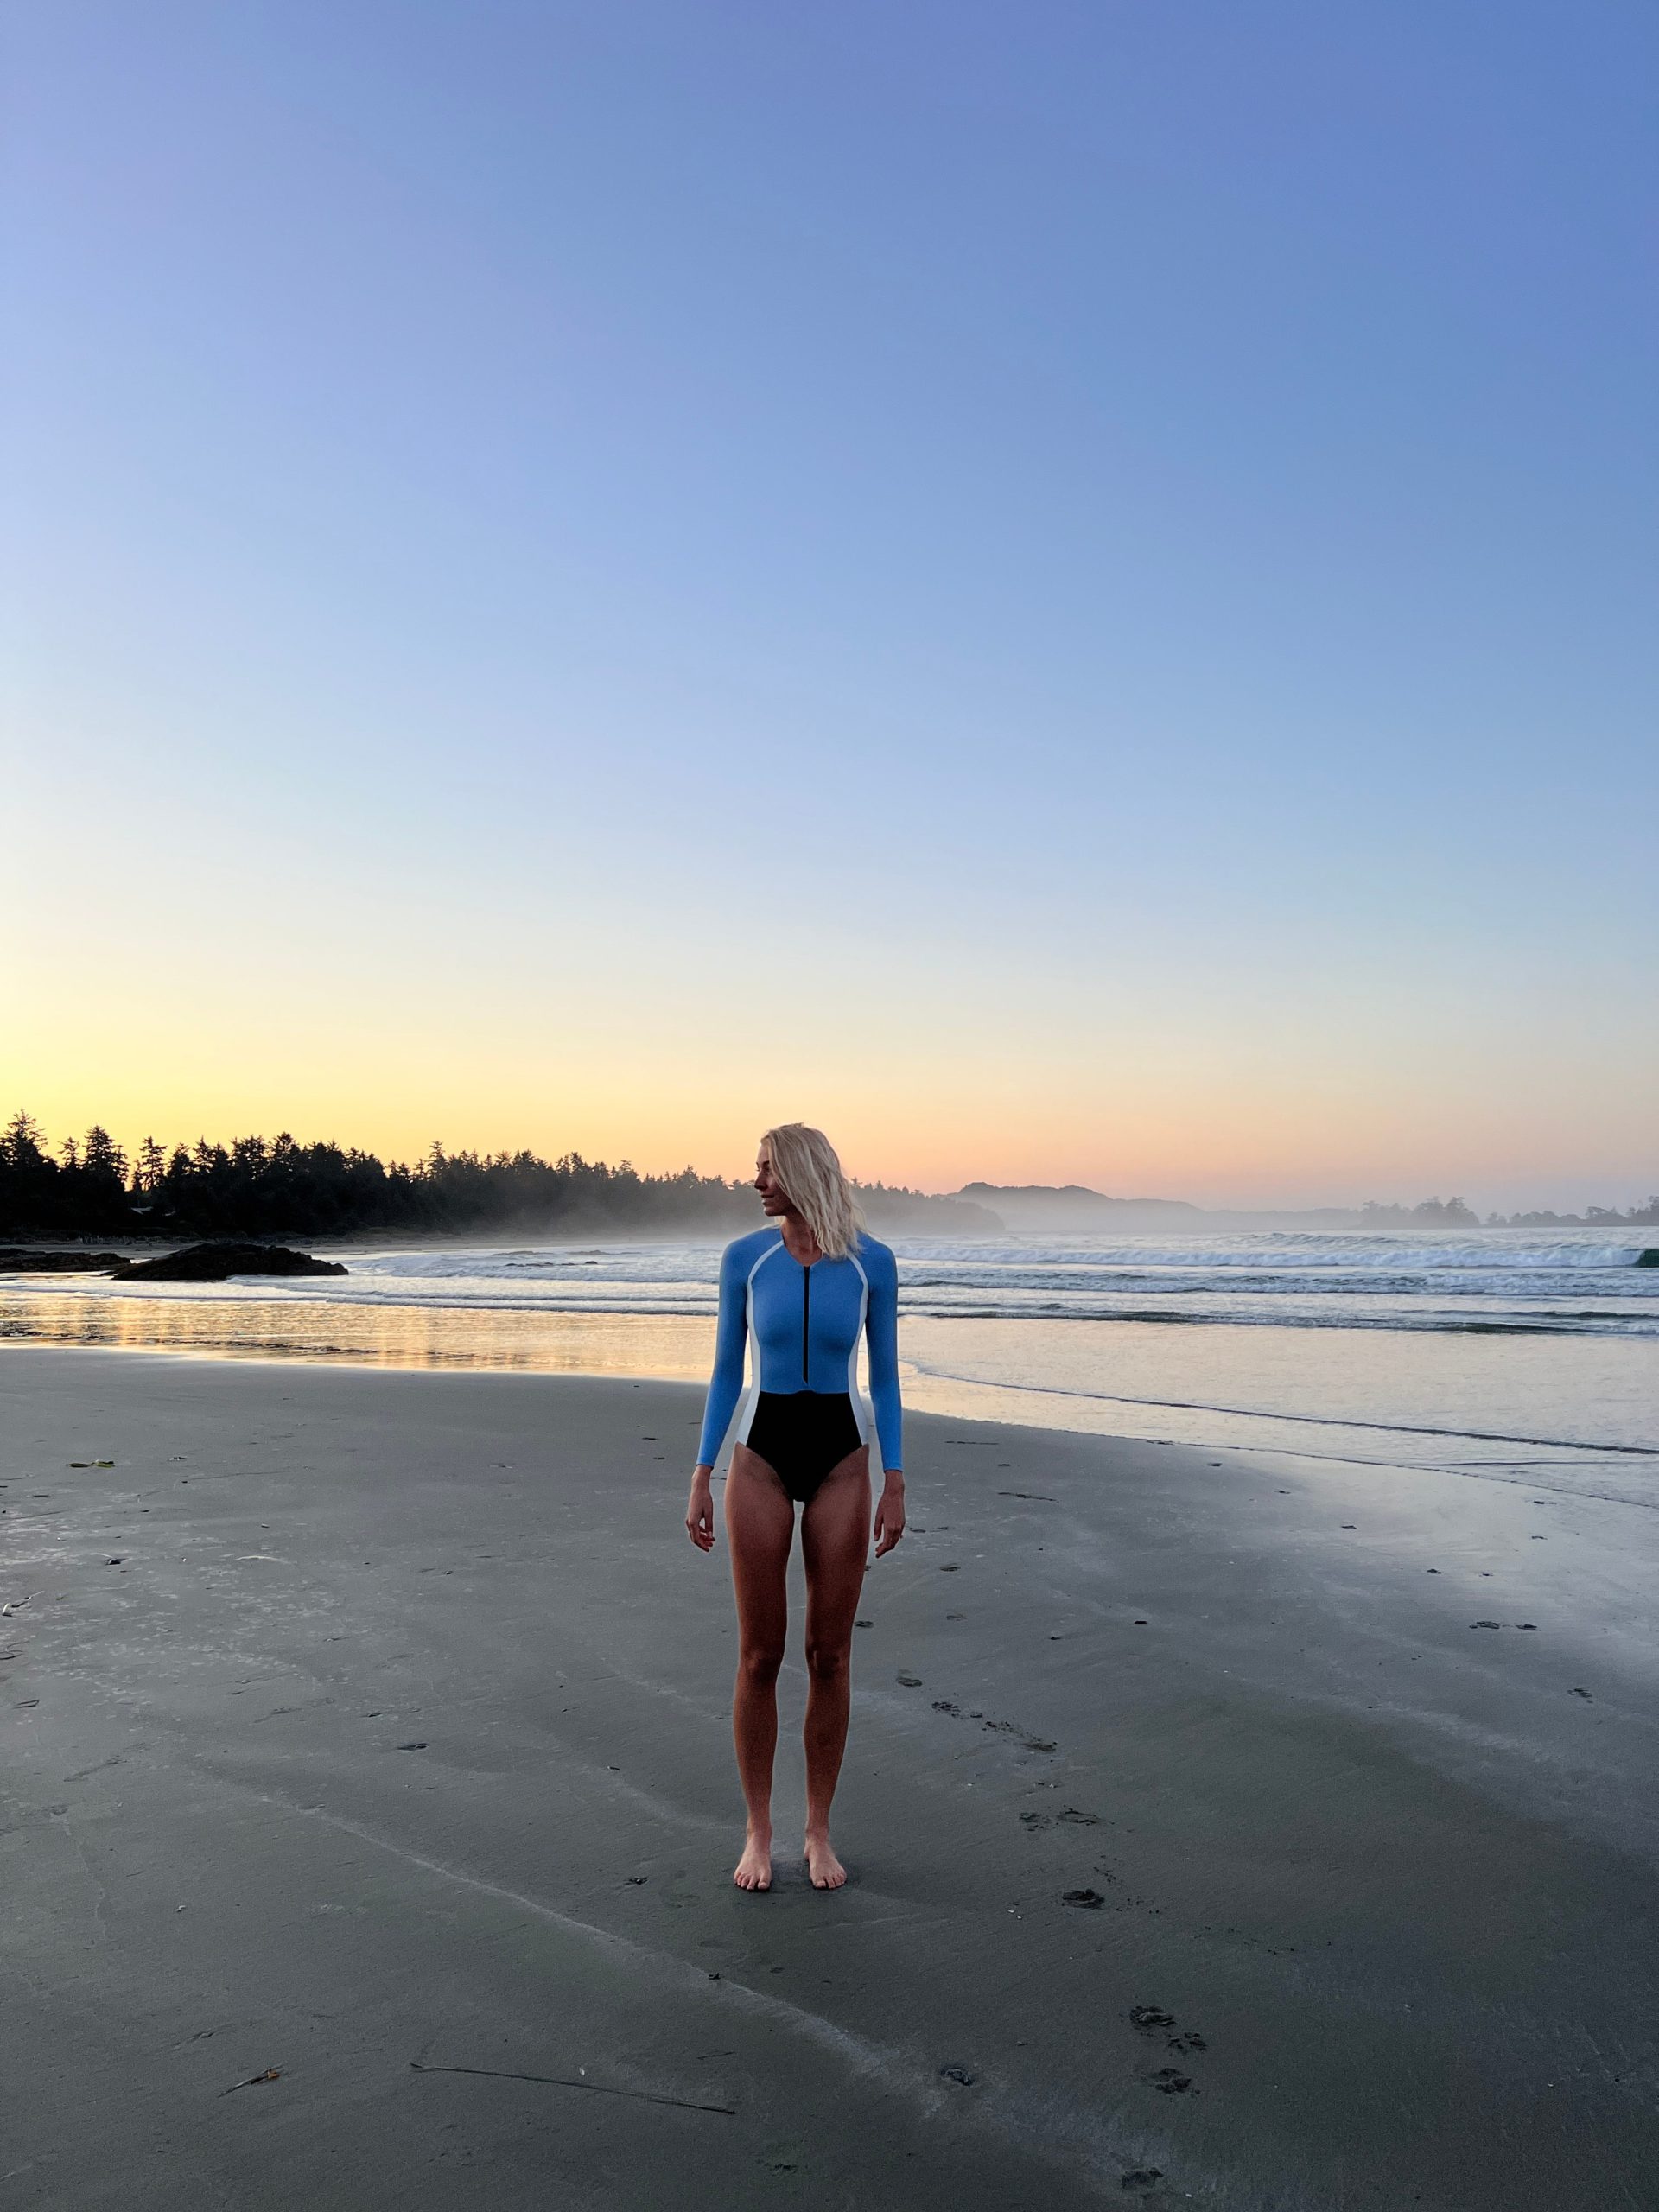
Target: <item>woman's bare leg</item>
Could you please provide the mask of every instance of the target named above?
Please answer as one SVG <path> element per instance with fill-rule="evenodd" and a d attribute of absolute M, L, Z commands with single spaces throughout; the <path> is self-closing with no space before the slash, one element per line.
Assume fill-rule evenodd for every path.
<path fill-rule="evenodd" d="M 787 1624 L 786 1567 L 794 1529 L 794 1507 L 777 1476 L 766 1462 L 741 1445 L 736 1446 L 725 1489 L 725 1513 L 740 1629 L 740 1656 L 734 1696 L 734 1744 L 747 1812 L 747 1841 L 734 1878 L 741 1888 L 762 1891 L 771 1886 L 771 1792 L 777 1731 L 776 1681 L 785 1649 Z"/>
<path fill-rule="evenodd" d="M 806 1656 L 810 1687 L 804 1728 L 807 1782 L 805 1855 L 811 1882 L 821 1890 L 840 1887 L 847 1878 L 830 1840 L 830 1814 L 845 1746 L 849 1722 L 850 1646 L 866 1564 L 871 1523 L 871 1499 L 868 1447 L 861 1447 L 831 1471 L 803 1511 L 802 1538 L 807 1581 Z"/>

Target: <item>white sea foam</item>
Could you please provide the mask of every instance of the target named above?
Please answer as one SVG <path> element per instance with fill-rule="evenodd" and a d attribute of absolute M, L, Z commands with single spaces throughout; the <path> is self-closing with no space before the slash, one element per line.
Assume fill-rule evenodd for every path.
<path fill-rule="evenodd" d="M 1360 1236 L 1290 1232 L 1253 1236 L 1120 1239 L 897 1239 L 903 1301 L 912 1310 L 1077 1316 L 1116 1309 L 1125 1299 L 1179 1300 L 1195 1319 L 1246 1319 L 1263 1298 L 1274 1301 L 1276 1319 L 1363 1322 L 1375 1300 L 1495 1301 L 1538 1307 L 1610 1296 L 1659 1312 L 1659 1268 L 1639 1268 L 1643 1243 L 1569 1230 L 1546 1237 L 1493 1231 L 1454 1236 L 1428 1233 Z M 720 1248 L 711 1241 L 595 1246 L 474 1247 L 361 1255 L 351 1262 L 359 1292 L 406 1296 L 423 1292 L 470 1303 L 504 1294 L 594 1308 L 619 1302 L 633 1310 L 701 1310 L 714 1296 Z"/>
<path fill-rule="evenodd" d="M 1041 1274 L 1157 1270 L 1192 1274 L 1241 1269 L 1270 1274 L 1289 1270 L 1414 1274 L 1446 1272 L 1605 1271 L 1637 1268 L 1644 1251 L 1659 1247 L 1659 1230 L 1611 1240 L 1597 1232 L 1562 1232 L 1548 1236 L 1497 1230 L 1478 1235 L 1395 1234 L 1370 1236 L 1300 1232 L 1219 1237 L 1120 1239 L 968 1240 L 910 1237 L 894 1242 L 912 1277 L 931 1262 L 956 1276 L 1004 1271 Z M 623 1275 L 641 1281 L 715 1276 L 720 1247 L 715 1242 L 676 1241 L 654 1243 L 452 1247 L 362 1255 L 353 1263 L 358 1271 L 410 1277 L 530 1280 L 573 1277 L 590 1269 L 604 1280 Z"/>
<path fill-rule="evenodd" d="M 1644 1250 L 1659 1248 L 1659 1230 L 1614 1240 L 1592 1232 L 1564 1232 L 1550 1236 L 1494 1230 L 1481 1236 L 1289 1232 L 1213 1238 L 1121 1240 L 1110 1242 L 1085 1237 L 1014 1243 L 910 1239 L 899 1248 L 912 1256 L 949 1261 L 970 1255 L 990 1264 L 1109 1268 L 1168 1268 L 1188 1272 L 1217 1269 L 1375 1271 L 1406 1274 L 1451 1271 L 1528 1272 L 1535 1269 L 1610 1269 L 1637 1267 Z"/>
<path fill-rule="evenodd" d="M 1510 1329 L 1565 1334 L 1659 1335 L 1659 1268 L 1640 1268 L 1641 1236 L 1613 1239 L 1594 1231 L 1356 1234 L 1301 1232 L 1217 1237 L 896 1239 L 903 1311 L 944 1319 L 1150 1320 L 1440 1332 Z M 643 1316 L 709 1316 L 715 1308 L 720 1245 L 709 1239 L 644 1243 L 442 1246 L 347 1252 L 347 1277 L 244 1281 L 238 1290 L 264 1299 L 326 1304 Z M 134 1295 L 118 1281 L 35 1277 L 14 1280 L 66 1295 Z M 184 1299 L 224 1296 L 220 1286 L 154 1285 L 144 1294 Z"/>

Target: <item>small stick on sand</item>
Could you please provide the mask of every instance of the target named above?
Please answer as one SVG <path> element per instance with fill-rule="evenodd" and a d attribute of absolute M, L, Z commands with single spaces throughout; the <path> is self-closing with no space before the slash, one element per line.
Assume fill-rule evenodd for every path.
<path fill-rule="evenodd" d="M 735 2108 L 632 2090 L 566 2077 L 549 2077 L 524 2073 L 459 2066 L 429 2066 L 417 2061 L 410 2061 L 411 2069 L 421 2073 L 463 2075 L 511 2080 L 543 2085 L 567 2087 L 696 2111 L 735 2117 Z"/>

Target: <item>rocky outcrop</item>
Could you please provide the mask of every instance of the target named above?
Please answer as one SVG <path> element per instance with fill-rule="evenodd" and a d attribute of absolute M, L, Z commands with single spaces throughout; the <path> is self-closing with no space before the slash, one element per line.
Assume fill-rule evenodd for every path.
<path fill-rule="evenodd" d="M 307 1276 L 344 1276 L 348 1271 L 344 1265 L 319 1260 L 307 1254 L 283 1247 L 245 1243 L 218 1242 L 196 1245 L 167 1255 L 133 1263 L 121 1262 L 112 1270 L 122 1281 L 212 1281 L 247 1275 Z"/>
<path fill-rule="evenodd" d="M 1002 1186 L 981 1181 L 970 1183 L 956 1194 L 957 1200 L 988 1209 L 1013 1231 L 1064 1233 L 1154 1228 L 1200 1227 L 1206 1220 L 1200 1209 L 1188 1202 L 1154 1198 L 1119 1199 L 1084 1186 Z"/>

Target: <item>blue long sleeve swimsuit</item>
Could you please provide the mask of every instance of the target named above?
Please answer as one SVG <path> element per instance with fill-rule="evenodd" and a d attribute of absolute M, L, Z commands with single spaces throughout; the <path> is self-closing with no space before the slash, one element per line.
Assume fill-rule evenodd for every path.
<path fill-rule="evenodd" d="M 791 1453 L 808 1463 L 834 1447 L 817 1440 L 837 1434 L 848 1450 L 869 1439 L 870 1425 L 857 1388 L 859 1338 L 868 1338 L 869 1386 L 882 1465 L 893 1471 L 902 1468 L 901 1414 L 897 1348 L 897 1280 L 895 1257 L 887 1246 L 865 1235 L 851 1255 L 804 1266 L 789 1253 L 779 1230 L 768 1227 L 733 1241 L 721 1257 L 715 1357 L 698 1452 L 699 1463 L 713 1465 L 742 1396 L 734 1440 L 760 1452 L 764 1437 L 779 1446 L 771 1460 Z M 787 1467 L 776 1468 L 792 1496 L 810 1497 L 817 1484 L 798 1488 Z M 743 1392 L 746 1344 L 752 1345 L 748 1392 Z M 854 1425 L 836 1433 L 824 1426 L 830 1420 Z M 802 1421 L 811 1422 L 811 1438 L 804 1436 Z"/>

